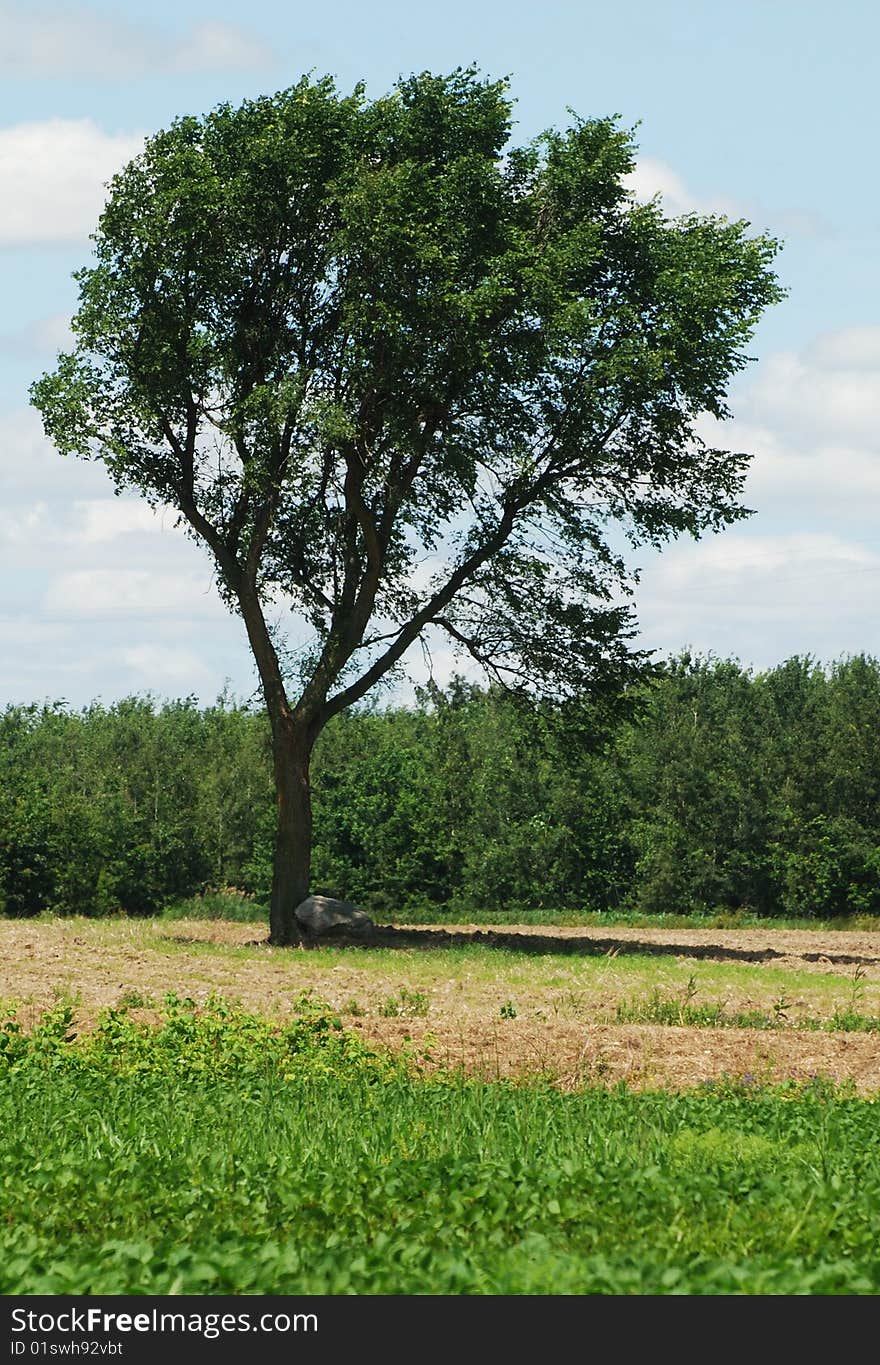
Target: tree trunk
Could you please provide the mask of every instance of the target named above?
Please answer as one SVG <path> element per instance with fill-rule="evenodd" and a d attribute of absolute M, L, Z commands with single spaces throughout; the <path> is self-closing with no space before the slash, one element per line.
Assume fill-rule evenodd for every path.
<path fill-rule="evenodd" d="M 273 741 L 274 769 L 276 787 L 277 817 L 270 912 L 270 943 L 281 946 L 300 942 L 302 936 L 293 911 L 309 894 L 312 835 L 312 818 L 309 767 L 314 738 L 297 734 L 290 724 L 274 726 Z"/>
<path fill-rule="evenodd" d="M 252 579 L 236 581 L 233 573 L 229 579 L 237 591 L 241 611 L 260 676 L 271 729 L 277 813 L 270 906 L 270 944 L 284 946 L 301 942 L 302 936 L 294 914 L 295 909 L 309 894 L 312 829 L 311 799 L 309 770 L 313 746 L 325 719 L 314 707 L 309 711 L 291 711 L 275 648 Z"/>

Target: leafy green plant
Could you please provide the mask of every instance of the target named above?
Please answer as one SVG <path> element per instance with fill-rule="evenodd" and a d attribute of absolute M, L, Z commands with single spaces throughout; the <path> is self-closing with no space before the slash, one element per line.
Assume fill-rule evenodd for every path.
<path fill-rule="evenodd" d="M 0 1150 L 6 1217 L 0 1223 L 0 1292 L 8 1294 L 668 1294 L 873 1294 L 877 1290 L 876 1219 L 880 1182 L 875 1105 L 820 1077 L 770 1088 L 750 1076 L 724 1078 L 683 1094 L 643 1093 L 598 1085 L 567 1093 L 544 1084 L 485 1083 L 442 1068 L 426 1075 L 365 1048 L 313 994 L 287 1025 L 271 1024 L 216 998 L 200 1007 L 188 998 L 166 997 L 159 1026 L 147 1028 L 124 1010 L 107 1011 L 94 1033 L 79 1029 L 66 1007 L 54 1007 L 30 1030 L 10 1018 L 0 1032 L 0 1123 L 8 1137 Z"/>

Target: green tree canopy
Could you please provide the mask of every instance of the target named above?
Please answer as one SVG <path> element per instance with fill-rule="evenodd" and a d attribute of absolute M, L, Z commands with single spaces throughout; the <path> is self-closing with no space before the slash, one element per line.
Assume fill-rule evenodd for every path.
<path fill-rule="evenodd" d="M 777 243 L 740 223 L 692 215 L 670 222 L 658 203 L 637 204 L 624 186 L 636 156 L 632 136 L 613 119 L 581 119 L 521 147 L 510 146 L 511 104 L 505 84 L 463 69 L 402 80 L 386 98 L 338 94 L 332 79 L 304 80 L 279 94 L 175 121 L 115 178 L 95 236 L 95 263 L 80 271 L 75 347 L 31 391 L 48 433 L 61 452 L 103 460 L 117 485 L 173 507 L 213 555 L 220 591 L 242 616 L 261 678 L 273 732 L 279 813 L 272 911 L 273 940 L 295 938 L 293 910 L 309 889 L 309 755 L 324 724 L 385 677 L 426 629 L 442 630 L 496 679 L 532 695 L 568 696 L 637 675 L 646 658 L 630 646 L 634 631 L 617 526 L 637 545 L 717 529 L 745 514 L 738 501 L 748 457 L 708 446 L 696 433 L 700 415 L 727 416 L 725 395 L 759 315 L 781 293 L 770 267 Z M 312 631 L 312 647 L 292 674 L 272 621 L 287 604 Z"/>

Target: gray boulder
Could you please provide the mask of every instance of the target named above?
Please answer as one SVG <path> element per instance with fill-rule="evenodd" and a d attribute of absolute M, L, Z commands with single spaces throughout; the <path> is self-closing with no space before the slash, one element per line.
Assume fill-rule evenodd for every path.
<path fill-rule="evenodd" d="M 320 895 L 310 895 L 295 908 L 294 915 L 302 930 L 310 937 L 347 935 L 365 938 L 371 936 L 374 931 L 373 921 L 365 912 L 346 901 Z"/>

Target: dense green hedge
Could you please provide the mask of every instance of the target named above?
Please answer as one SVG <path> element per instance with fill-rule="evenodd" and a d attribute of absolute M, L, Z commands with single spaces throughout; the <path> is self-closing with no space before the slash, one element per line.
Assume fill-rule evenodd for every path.
<path fill-rule="evenodd" d="M 636 716 L 613 722 L 597 711 L 526 713 L 504 696 L 458 683 L 412 707 L 341 715 L 321 738 L 314 762 L 316 833 L 313 884 L 390 916 L 397 907 L 447 907 L 453 912 L 505 908 L 608 909 L 691 912 L 744 907 L 761 914 L 832 916 L 880 911 L 880 663 L 860 655 L 826 668 L 797 657 L 768 672 L 753 674 L 734 662 L 681 656 L 640 696 Z M 138 697 L 74 713 L 62 705 L 10 707 L 0 716 L 0 911 L 19 916 L 40 913 L 149 913 L 211 887 L 232 886 L 266 897 L 274 810 L 266 723 L 262 714 L 227 700 L 202 710 L 192 700 L 164 703 Z"/>

